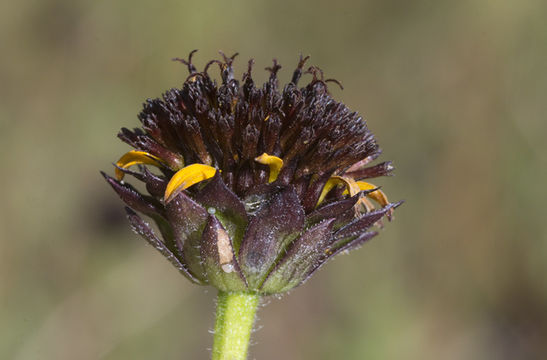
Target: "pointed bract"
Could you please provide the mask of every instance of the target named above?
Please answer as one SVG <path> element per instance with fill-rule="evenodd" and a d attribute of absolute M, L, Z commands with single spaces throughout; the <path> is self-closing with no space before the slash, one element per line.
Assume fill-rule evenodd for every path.
<path fill-rule="evenodd" d="M 200 245 L 201 235 L 205 226 L 208 214 L 204 207 L 198 204 L 181 191 L 166 207 L 167 218 L 172 227 L 176 244 L 179 251 L 185 259 L 189 269 L 195 277 L 205 282 L 206 280 L 200 257 Z"/>
<path fill-rule="evenodd" d="M 210 284 L 224 291 L 244 291 L 248 288 L 245 279 L 240 269 L 229 234 L 214 215 L 209 215 L 206 225 L 203 232 L 200 249 L 200 253 L 206 272 L 207 278 Z"/>
<path fill-rule="evenodd" d="M 239 253 L 240 264 L 251 288 L 258 288 L 287 245 L 299 235 L 304 225 L 304 212 L 299 202 L 298 197 L 292 187 L 283 187 L 251 220 L 244 237 Z"/>
<path fill-rule="evenodd" d="M 338 240 L 350 237 L 356 236 L 362 233 L 388 213 L 392 208 L 395 204 L 389 204 L 383 208 L 369 213 L 366 213 L 359 218 L 355 220 L 347 225 L 343 227 L 334 234 L 334 238 Z"/>
<path fill-rule="evenodd" d="M 165 245 L 162 241 L 157 238 L 150 226 L 139 217 L 134 211 L 127 207 L 126 208 L 127 216 L 133 230 L 135 232 L 142 236 L 145 240 L 157 250 L 176 268 L 191 281 L 198 284 L 203 284 L 190 273 L 184 264 L 184 261 L 173 254 Z"/>
<path fill-rule="evenodd" d="M 209 213 L 213 213 L 226 229 L 230 236 L 234 244 L 236 251 L 238 251 L 249 221 L 243 202 L 226 186 L 219 172 L 201 189 L 196 192 L 194 196 L 195 201 L 201 204 L 206 208 Z"/>
<path fill-rule="evenodd" d="M 129 184 L 122 183 L 102 172 L 101 173 L 119 196 L 128 206 L 147 215 L 164 215 L 162 206 L 156 199 L 141 194 Z"/>
<path fill-rule="evenodd" d="M 332 227 L 335 219 L 331 218 L 323 221 L 308 230 L 299 238 L 292 243 L 286 253 L 266 280 L 261 289 L 264 293 L 273 293 L 286 291 L 300 284 L 303 280 L 305 275 L 318 265 L 321 258 L 325 256 L 325 249 L 332 236 Z"/>

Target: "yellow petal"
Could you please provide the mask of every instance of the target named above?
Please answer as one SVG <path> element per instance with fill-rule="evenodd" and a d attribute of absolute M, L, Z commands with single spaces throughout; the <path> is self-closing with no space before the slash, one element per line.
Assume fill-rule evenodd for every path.
<path fill-rule="evenodd" d="M 185 167 L 175 173 L 167 185 L 164 196 L 165 203 L 169 202 L 181 191 L 197 183 L 213 177 L 218 169 L 207 165 L 196 163 Z"/>
<path fill-rule="evenodd" d="M 380 204 L 380 205 L 385 206 L 389 204 L 387 197 L 383 191 L 379 190 L 376 190 L 366 195 L 368 197 L 374 200 Z M 366 182 L 361 181 L 357 181 L 356 183 L 361 191 L 366 190 L 371 190 L 377 188 L 377 186 Z"/>
<path fill-rule="evenodd" d="M 352 196 L 356 195 L 359 191 L 372 190 L 377 188 L 377 186 L 363 181 L 356 181 L 348 177 L 332 176 L 326 183 L 320 195 L 317 205 L 321 203 L 329 192 L 336 186 L 342 184 L 346 186 L 346 190 L 342 193 Z M 366 195 L 366 196 L 378 202 L 381 206 L 385 206 L 389 204 L 387 197 L 383 191 L 379 190 L 376 190 Z M 375 207 L 365 198 L 359 200 L 368 211 L 372 211 Z"/>
<path fill-rule="evenodd" d="M 142 164 L 153 165 L 159 167 L 163 166 L 161 159 L 155 156 L 143 151 L 132 150 L 123 155 L 116 163 L 116 166 L 120 167 L 125 169 L 133 165 Z M 122 180 L 125 174 L 120 169 L 116 168 L 115 171 L 116 177 L 118 180 Z"/>
<path fill-rule="evenodd" d="M 268 165 L 270 169 L 269 176 L 269 181 L 270 183 L 276 180 L 283 165 L 283 161 L 281 158 L 264 153 L 260 156 L 255 158 L 255 162 L 256 161 L 262 164 Z"/>
<path fill-rule="evenodd" d="M 383 207 L 389 204 L 388 198 L 384 192 L 380 190 L 376 190 L 372 192 L 367 194 L 366 196 L 376 201 Z M 377 188 L 377 186 L 373 184 L 368 183 L 361 181 L 356 181 L 357 185 L 359 186 L 360 190 L 371 190 Z M 388 220 L 391 220 L 394 210 L 392 207 L 387 214 Z M 371 211 L 370 208 L 372 204 L 369 201 L 367 206 L 366 202 L 365 204 L 367 211 Z M 383 226 L 381 220 L 379 220 L 378 223 L 381 227 Z M 359 200 L 365 200 L 364 198 Z M 374 209 L 374 206 L 371 208 Z"/>
<path fill-rule="evenodd" d="M 347 177 L 332 176 L 325 184 L 320 195 L 317 205 L 321 203 L 332 188 L 340 184 L 346 185 L 346 189 L 344 193 L 348 193 L 352 196 L 356 194 L 360 191 L 358 186 L 356 182 L 352 179 Z"/>

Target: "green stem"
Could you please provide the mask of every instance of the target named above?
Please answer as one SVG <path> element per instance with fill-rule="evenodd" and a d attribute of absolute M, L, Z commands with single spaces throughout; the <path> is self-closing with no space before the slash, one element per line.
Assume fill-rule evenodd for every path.
<path fill-rule="evenodd" d="M 214 341 L 212 355 L 212 360 L 245 360 L 247 356 L 247 351 L 256 311 L 259 301 L 259 295 L 254 293 L 232 292 L 227 292 L 219 291 L 218 298 L 216 320 L 214 334 Z"/>

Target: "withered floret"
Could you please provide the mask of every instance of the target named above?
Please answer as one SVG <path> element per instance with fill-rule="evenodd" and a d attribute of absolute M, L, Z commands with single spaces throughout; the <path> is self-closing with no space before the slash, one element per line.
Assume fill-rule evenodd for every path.
<path fill-rule="evenodd" d="M 390 162 L 369 166 L 381 153 L 364 120 L 330 95 L 326 84 L 333 79 L 324 80 L 322 71 L 316 67 L 303 68 L 308 58 L 301 57 L 291 81 L 279 91 L 277 74 L 281 67 L 274 59 L 268 81 L 259 89 L 252 80 L 252 59 L 240 82 L 233 77 L 234 56 L 210 61 L 200 73 L 192 62 L 193 50 L 188 59 L 175 59 L 187 65 L 190 74 L 181 88 L 168 90 L 161 99 L 147 100 L 139 117 L 143 127 L 131 130 L 123 128 L 117 136 L 135 149 L 122 156 L 115 165 L 116 177 L 104 176 L 128 207 L 128 217 L 133 229 L 157 249 L 186 277 L 197 284 L 209 284 L 223 291 L 248 291 L 266 294 L 283 292 L 301 284 L 329 259 L 341 252 L 355 249 L 378 233 L 369 229 L 375 224 L 381 226 L 384 215 L 390 218 L 398 203 L 391 203 L 378 187 L 362 180 L 391 174 L 393 168 Z M 145 184 L 148 194 L 144 195 L 122 180 L 128 174 Z M 136 212 L 149 216 L 156 223 L 161 239 L 152 229 Z M 211 78 L 207 72 L 213 66 L 220 67 L 221 85 Z M 310 73 L 313 79 L 300 89 L 297 84 L 304 73 Z M 147 166 L 159 169 L 153 173 Z"/>

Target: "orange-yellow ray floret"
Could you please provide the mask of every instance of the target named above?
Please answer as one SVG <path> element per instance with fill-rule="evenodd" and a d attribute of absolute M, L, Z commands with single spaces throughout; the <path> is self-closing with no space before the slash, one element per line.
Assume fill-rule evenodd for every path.
<path fill-rule="evenodd" d="M 387 197 L 383 191 L 379 190 L 375 190 L 367 194 L 366 196 L 374 200 L 380 204 L 380 205 L 385 206 L 389 204 L 388 198 Z M 368 190 L 372 190 L 377 188 L 377 186 L 366 182 L 361 181 L 357 181 L 356 183 L 361 191 Z"/>
<path fill-rule="evenodd" d="M 321 203 L 334 186 L 341 184 L 345 185 L 347 187 L 343 194 L 348 194 L 352 197 L 361 191 L 372 190 L 377 188 L 377 186 L 363 181 L 356 181 L 348 177 L 332 176 L 325 184 L 319 198 L 317 205 Z M 386 194 L 380 190 L 376 190 L 367 194 L 366 196 L 378 202 L 381 206 L 385 206 L 389 204 Z M 372 210 L 374 208 L 368 200 L 362 199 L 364 204 L 368 211 Z"/>
<path fill-rule="evenodd" d="M 331 191 L 333 187 L 342 184 L 346 186 L 345 193 L 349 192 L 352 197 L 360 191 L 358 186 L 356 182 L 352 178 L 337 176 L 332 176 L 325 184 L 320 195 L 317 205 L 319 205 L 325 198 L 327 194 Z"/>
<path fill-rule="evenodd" d="M 383 207 L 389 204 L 388 198 L 384 192 L 380 190 L 376 190 L 367 194 L 366 196 L 376 201 Z M 377 188 L 376 185 L 361 181 L 357 181 L 356 183 L 361 191 L 366 190 L 372 190 Z M 374 206 L 368 201 L 365 201 L 366 197 L 359 200 L 361 200 L 367 209 L 367 211 L 371 211 L 371 206 L 374 210 Z M 392 207 L 387 214 L 388 219 L 391 220 L 394 209 Z M 379 221 L 381 227 L 383 222 Z"/>
<path fill-rule="evenodd" d="M 188 188 L 193 185 L 200 182 L 213 177 L 216 173 L 217 169 L 208 165 L 196 163 L 197 164 L 192 164 L 185 167 L 175 173 L 167 185 L 164 196 L 165 203 L 170 202 L 181 191 Z"/>
<path fill-rule="evenodd" d="M 283 161 L 281 158 L 263 153 L 263 154 L 255 158 L 255 161 L 265 165 L 268 165 L 270 169 L 269 176 L 269 181 L 270 183 L 276 180 L 278 176 L 283 165 Z"/>
<path fill-rule="evenodd" d="M 116 163 L 117 167 L 125 169 L 133 165 L 143 164 L 152 165 L 159 167 L 163 166 L 163 163 L 160 158 L 143 151 L 132 150 L 123 155 Z M 122 180 L 125 174 L 122 170 L 116 168 L 115 171 L 116 177 L 118 180 Z"/>

